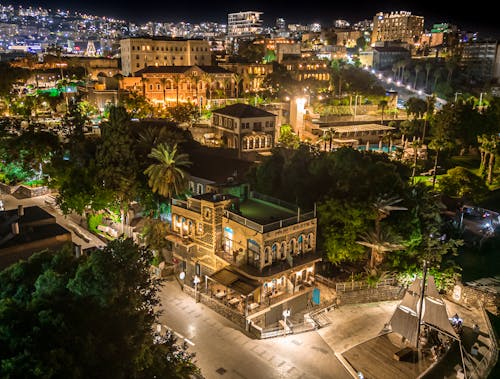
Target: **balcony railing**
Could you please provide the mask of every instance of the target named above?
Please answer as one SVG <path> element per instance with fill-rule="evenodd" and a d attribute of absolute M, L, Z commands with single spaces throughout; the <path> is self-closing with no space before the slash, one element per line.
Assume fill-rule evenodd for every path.
<path fill-rule="evenodd" d="M 173 199 L 172 200 L 172 205 L 173 205 L 189 210 L 191 210 L 198 213 L 201 211 L 201 203 L 200 201 L 196 199 L 191 198 L 187 200 Z"/>
<path fill-rule="evenodd" d="M 279 229 L 285 227 L 300 223 L 315 218 L 315 212 L 313 211 L 302 214 L 270 223 L 262 225 L 254 221 L 248 219 L 242 216 L 236 214 L 227 210 L 223 212 L 225 217 L 249 228 L 260 233 L 264 233 Z"/>

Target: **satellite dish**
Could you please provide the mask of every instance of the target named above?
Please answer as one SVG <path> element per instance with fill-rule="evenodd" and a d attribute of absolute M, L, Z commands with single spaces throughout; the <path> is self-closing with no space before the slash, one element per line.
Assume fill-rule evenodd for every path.
<path fill-rule="evenodd" d="M 184 280 L 186 275 L 185 272 L 181 272 L 179 275 L 180 279 L 183 280 Z"/>

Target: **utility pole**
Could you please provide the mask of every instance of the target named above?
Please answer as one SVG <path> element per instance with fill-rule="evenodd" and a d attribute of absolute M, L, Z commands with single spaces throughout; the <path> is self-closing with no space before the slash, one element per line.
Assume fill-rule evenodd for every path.
<path fill-rule="evenodd" d="M 424 260 L 423 267 L 423 272 L 422 285 L 421 289 L 419 310 L 418 319 L 417 337 L 416 344 L 416 348 L 418 349 L 419 347 L 421 326 L 423 305 L 425 294 L 426 277 L 427 271 L 427 264 L 426 260 Z"/>

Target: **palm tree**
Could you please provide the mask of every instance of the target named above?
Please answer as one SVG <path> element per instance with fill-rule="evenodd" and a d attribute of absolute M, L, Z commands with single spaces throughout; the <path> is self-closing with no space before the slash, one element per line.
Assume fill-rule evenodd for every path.
<path fill-rule="evenodd" d="M 233 79 L 235 84 L 236 98 L 239 98 L 239 92 L 240 94 L 239 87 L 240 85 L 243 80 L 243 76 L 241 74 L 235 73 L 233 75 Z"/>
<path fill-rule="evenodd" d="M 441 70 L 442 69 L 438 68 L 434 71 L 433 75 L 434 77 L 434 85 L 433 87 L 435 92 L 437 84 L 437 83 L 440 78 L 441 78 Z"/>
<path fill-rule="evenodd" d="M 498 149 L 500 145 L 498 137 L 495 135 L 490 135 L 484 134 L 477 137 L 480 144 L 481 157 L 481 161 L 480 170 L 483 174 L 486 169 L 488 170 L 487 177 L 487 183 L 491 185 L 493 180 L 493 175 L 495 163 L 496 156 L 498 153 Z"/>
<path fill-rule="evenodd" d="M 445 66 L 446 64 L 446 69 L 448 70 L 447 81 L 448 85 L 450 83 L 453 73 L 457 66 L 457 62 L 455 58 L 451 58 L 447 60 Z"/>
<path fill-rule="evenodd" d="M 382 220 L 390 215 L 390 212 L 398 210 L 407 210 L 407 208 L 405 207 L 395 205 L 399 203 L 404 200 L 398 197 L 399 196 L 394 196 L 388 197 L 386 195 L 377 197 L 376 201 L 371 205 L 376 212 L 375 225 L 375 232 L 379 234 L 380 232 L 380 224 Z"/>
<path fill-rule="evenodd" d="M 388 232 L 377 233 L 373 230 L 365 233 L 361 236 L 361 241 L 356 241 L 357 243 L 370 248 L 371 250 L 369 264 L 369 269 L 372 274 L 376 271 L 377 266 L 382 262 L 386 254 L 386 253 L 404 249 L 404 247 L 401 243 L 400 237 Z"/>
<path fill-rule="evenodd" d="M 179 105 L 179 86 L 181 79 L 182 78 L 178 75 L 174 75 L 172 78 L 174 86 L 175 86 L 176 92 L 176 105 Z"/>
<path fill-rule="evenodd" d="M 428 86 L 428 80 L 430 72 L 431 71 L 433 66 L 431 62 L 427 62 L 425 65 L 426 75 L 425 84 L 425 88 L 427 92 Z"/>
<path fill-rule="evenodd" d="M 212 98 L 212 94 L 213 88 L 212 88 L 214 81 L 213 77 L 209 74 L 204 74 L 203 79 L 207 84 L 209 95 L 209 99 L 211 102 Z"/>
<path fill-rule="evenodd" d="M 163 103 L 165 107 L 166 103 L 165 105 L 166 100 L 166 87 L 167 79 L 165 78 L 160 78 L 160 82 L 162 86 L 163 92 Z"/>
<path fill-rule="evenodd" d="M 434 161 L 433 174 L 432 186 L 434 189 L 436 181 L 437 171 L 437 170 L 439 155 L 440 152 L 453 147 L 453 144 L 449 139 L 436 137 L 432 140 L 429 145 L 431 149 L 435 150 L 436 153 Z"/>
<path fill-rule="evenodd" d="M 385 109 L 388 105 L 388 101 L 384 99 L 383 99 L 379 101 L 379 108 L 381 108 L 382 119 L 381 120 L 381 124 L 383 124 L 384 120 L 384 111 Z"/>
<path fill-rule="evenodd" d="M 167 144 L 161 144 L 151 150 L 153 151 L 147 156 L 154 159 L 158 162 L 150 165 L 144 172 L 149 177 L 148 184 L 152 189 L 153 193 L 157 192 L 164 197 L 171 198 L 180 193 L 185 189 L 187 182 L 187 173 L 183 170 L 192 164 L 188 159 L 188 155 L 183 153 L 177 154 L 177 144 L 171 150 Z"/>
<path fill-rule="evenodd" d="M 149 78 L 141 77 L 141 81 L 143 88 L 143 97 L 146 97 L 146 85 L 149 80 L 147 79 Z"/>
<path fill-rule="evenodd" d="M 398 63 L 394 63 L 391 70 L 392 70 L 393 74 L 394 74 L 394 78 L 397 80 L 398 75 L 397 74 L 399 71 L 399 65 Z"/>
<path fill-rule="evenodd" d="M 195 87 L 196 103 L 198 104 L 200 103 L 199 94 L 199 83 L 200 83 L 202 79 L 201 78 L 199 74 L 198 76 L 198 72 L 193 72 L 190 76 L 191 81 L 192 83 Z"/>
<path fill-rule="evenodd" d="M 326 142 L 329 141 L 329 149 L 330 153 L 332 151 L 333 139 L 334 136 L 336 131 L 335 130 L 334 128 L 329 128 L 324 131 L 323 139 L 324 141 L 324 147 L 326 152 Z"/>
<path fill-rule="evenodd" d="M 419 76 L 420 71 L 422 71 L 422 66 L 419 64 L 417 64 L 414 69 L 415 71 L 415 78 L 413 88 L 415 89 L 417 84 L 418 78 L 418 74 Z"/>

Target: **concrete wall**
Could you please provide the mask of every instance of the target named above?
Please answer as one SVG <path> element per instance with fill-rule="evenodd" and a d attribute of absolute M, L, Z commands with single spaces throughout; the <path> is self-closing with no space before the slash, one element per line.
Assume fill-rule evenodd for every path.
<path fill-rule="evenodd" d="M 337 291 L 338 301 L 338 305 L 354 304 L 375 302 L 393 300 L 399 300 L 403 298 L 405 292 L 403 288 L 398 286 L 383 286 L 385 287 L 373 288 L 369 288 L 357 290 L 347 292 Z"/>
<path fill-rule="evenodd" d="M 479 308 L 483 306 L 488 310 L 496 315 L 500 315 L 500 295 L 460 283 L 453 288 L 445 295 L 451 300 L 459 304 L 469 307 Z"/>

